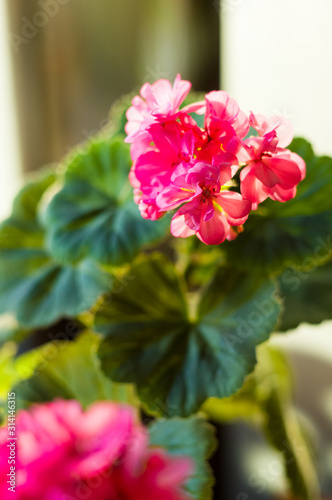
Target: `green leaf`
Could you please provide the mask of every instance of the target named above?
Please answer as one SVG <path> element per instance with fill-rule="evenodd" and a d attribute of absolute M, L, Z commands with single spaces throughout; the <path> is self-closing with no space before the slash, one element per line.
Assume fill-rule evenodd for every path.
<path fill-rule="evenodd" d="M 189 318 L 187 300 L 173 265 L 163 258 L 156 256 L 138 260 L 130 270 L 131 279 L 123 289 L 99 307 L 95 320 L 95 329 L 106 337 L 100 347 L 99 353 L 104 371 L 115 381 L 136 382 L 139 395 L 152 411 L 173 415 L 187 416 L 195 412 L 208 397 L 226 397 L 237 391 L 242 385 L 246 376 L 253 370 L 256 361 L 255 352 L 256 345 L 266 340 L 275 327 L 280 307 L 274 295 L 275 287 L 271 281 L 262 282 L 244 273 L 221 269 L 203 296 L 194 314 Z"/>
<path fill-rule="evenodd" d="M 244 386 L 236 395 L 222 400 L 213 398 L 207 401 L 203 407 L 203 411 L 214 421 L 221 422 L 237 419 L 242 419 L 261 428 L 272 445 L 276 449 L 281 453 L 286 475 L 289 481 L 290 489 L 295 498 L 300 498 L 304 500 L 315 500 L 318 496 L 318 480 L 316 466 L 311 449 L 311 444 L 299 415 L 293 405 L 292 390 L 292 379 L 289 367 L 281 353 L 267 346 L 261 346 L 258 350 L 258 363 L 254 372 L 247 380 Z"/>
<path fill-rule="evenodd" d="M 279 331 L 285 331 L 295 328 L 302 323 L 318 324 L 323 321 L 332 319 L 332 260 L 328 264 L 311 270 L 305 271 L 293 269 L 288 269 L 283 273 L 279 279 L 280 285 L 280 292 L 284 301 L 284 308 L 279 327 Z"/>
<path fill-rule="evenodd" d="M 124 95 L 114 102 L 110 110 L 109 117 L 109 124 L 106 125 L 106 130 L 111 130 L 116 135 L 120 137 L 124 140 L 127 134 L 125 132 L 125 126 L 127 122 L 126 113 L 128 109 L 131 105 L 133 99 L 137 93 L 136 91 Z"/>
<path fill-rule="evenodd" d="M 8 396 L 15 384 L 31 376 L 37 364 L 37 358 L 34 352 L 29 352 L 17 357 L 17 345 L 13 342 L 7 342 L 0 348 L 0 424 L 6 419 L 8 407 L 7 406 Z"/>
<path fill-rule="evenodd" d="M 111 275 L 99 267 L 94 261 L 86 259 L 74 265 L 64 265 L 54 260 L 49 253 L 45 245 L 44 231 L 38 219 L 37 209 L 43 194 L 54 181 L 52 173 L 39 181 L 33 182 L 24 187 L 15 200 L 12 215 L 0 225 L 0 313 L 11 312 L 15 314 L 19 322 L 28 327 L 34 327 L 51 324 L 63 316 L 74 316 L 90 308 L 101 294 L 110 289 L 113 279 Z"/>
<path fill-rule="evenodd" d="M 203 404 L 202 409 L 213 422 L 230 422 L 240 420 L 244 420 L 255 425 L 263 425 L 264 421 L 264 416 L 260 402 L 257 398 L 255 393 L 257 384 L 256 383 L 255 375 L 251 374 L 246 380 L 242 388 L 235 394 L 229 397 L 221 399 L 215 398 L 210 398 Z"/>
<path fill-rule="evenodd" d="M 85 332 L 74 342 L 60 341 L 49 343 L 34 351 L 36 357 L 38 361 L 35 373 L 29 378 L 19 383 L 14 389 L 16 393 L 16 398 L 20 405 L 24 407 L 32 403 L 50 401 L 56 398 L 71 399 L 77 399 L 85 408 L 95 401 L 104 400 L 112 400 L 133 403 L 135 399 L 131 387 L 123 384 L 115 384 L 105 377 L 100 368 L 100 364 L 96 354 L 99 337 L 89 332 Z"/>
<path fill-rule="evenodd" d="M 185 489 L 191 496 L 194 500 L 207 500 L 212 499 L 213 476 L 209 466 L 206 461 L 213 453 L 216 444 L 213 433 L 213 428 L 202 419 L 197 417 L 192 417 L 188 419 L 174 418 L 167 420 L 162 419 L 152 424 L 149 429 L 151 444 L 165 448 L 171 455 L 180 456 L 186 456 L 192 459 L 195 466 L 195 473 L 186 484 Z"/>
<path fill-rule="evenodd" d="M 244 226 L 245 230 L 235 241 L 225 243 L 224 248 L 228 254 L 229 261 L 239 268 L 267 274 L 276 274 L 288 267 L 297 266 L 304 269 L 314 265 L 313 258 L 319 250 L 321 264 L 332 256 L 332 237 L 331 233 L 332 221 L 332 159 L 328 157 L 316 157 L 309 143 L 302 139 L 295 139 L 289 148 L 298 154 L 306 161 L 307 169 L 306 178 L 299 184 L 297 195 L 294 199 L 284 203 L 268 200 L 260 205 L 257 211 L 252 213 Z"/>
<path fill-rule="evenodd" d="M 266 434 L 272 444 L 283 456 L 286 472 L 289 482 L 291 491 L 295 498 L 300 498 L 304 500 L 316 500 L 318 496 L 319 485 L 315 463 L 306 434 L 298 414 L 292 406 L 285 404 L 278 392 L 278 387 L 271 392 L 270 398 L 266 402 L 266 411 L 268 416 L 265 428 Z"/>
<path fill-rule="evenodd" d="M 129 261 L 138 254 L 143 246 L 154 242 L 164 235 L 168 221 L 147 221 L 142 218 L 133 200 L 133 193 L 128 178 L 131 163 L 128 145 L 124 144 L 122 138 L 98 138 L 75 155 L 69 162 L 64 185 L 51 201 L 45 214 L 45 222 L 49 235 L 49 244 L 55 256 L 61 260 L 74 262 L 85 256 L 89 256 L 104 264 L 111 265 L 118 265 Z"/>

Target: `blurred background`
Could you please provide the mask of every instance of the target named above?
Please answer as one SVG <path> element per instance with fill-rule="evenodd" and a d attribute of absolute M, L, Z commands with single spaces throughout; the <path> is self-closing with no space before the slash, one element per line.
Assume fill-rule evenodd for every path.
<path fill-rule="evenodd" d="M 332 4 L 330 0 L 280 0 L 276 2 L 260 0 L 151 0 L 0 0 L 0 142 L 2 157 L 0 172 L 0 218 L 8 216 L 13 197 L 23 182 L 24 173 L 61 160 L 71 147 L 97 132 L 106 122 L 110 105 L 122 95 L 140 87 L 144 82 L 164 78 L 173 79 L 177 73 L 193 82 L 193 89 L 208 91 L 220 87 L 229 91 L 245 111 L 253 110 L 265 114 L 283 114 L 293 122 L 296 134 L 309 138 L 318 153 L 332 155 L 331 126 L 332 102 L 330 91 L 332 77 L 331 38 Z M 318 424 L 322 480 L 326 494 L 332 492 L 332 333 L 331 322 L 315 327 L 303 326 L 285 337 L 276 336 L 273 342 L 289 352 L 295 372 L 297 404 Z M 265 491 L 258 495 L 248 481 L 252 470 L 266 466 L 268 451 L 257 436 L 239 428 L 229 427 L 228 432 L 229 449 L 225 440 L 224 462 L 229 470 L 242 469 L 242 480 L 227 486 L 227 499 L 247 500 L 269 498 L 269 491 L 277 490 L 282 494 L 284 486 L 278 474 L 269 476 L 271 480 Z M 247 456 L 252 447 L 256 448 L 255 461 Z M 237 442 L 236 451 L 232 447 L 232 442 Z"/>

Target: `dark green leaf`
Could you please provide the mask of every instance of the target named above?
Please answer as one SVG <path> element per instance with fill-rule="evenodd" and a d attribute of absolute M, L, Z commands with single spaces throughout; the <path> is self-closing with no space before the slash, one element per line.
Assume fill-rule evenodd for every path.
<path fill-rule="evenodd" d="M 140 251 L 143 246 L 154 242 L 164 235 L 168 221 L 147 221 L 142 218 L 133 200 L 133 193 L 128 178 L 130 163 L 129 146 L 123 143 L 123 139 L 115 138 L 102 138 L 97 139 L 84 149 L 76 153 L 68 165 L 64 186 L 51 201 L 46 212 L 45 222 L 49 235 L 49 244 L 55 256 L 61 260 L 74 262 L 85 256 L 92 257 L 102 263 L 110 265 L 118 265 L 129 261 Z"/>
<path fill-rule="evenodd" d="M 279 328 L 280 332 L 295 328 L 302 323 L 318 324 L 323 321 L 332 319 L 332 260 L 329 263 L 321 267 L 306 271 L 293 269 L 288 269 L 283 273 L 279 279 L 280 285 L 280 292 L 284 300 L 284 308 Z"/>
<path fill-rule="evenodd" d="M 156 256 L 149 259 L 141 259 L 132 267 L 127 285 L 98 309 L 94 327 L 107 338 L 102 342 L 99 353 L 104 371 L 115 381 L 136 382 L 141 399 L 148 404 L 150 410 L 173 415 L 189 415 L 198 410 L 201 404 L 209 397 L 226 397 L 237 391 L 242 385 L 245 378 L 253 369 L 256 361 L 255 352 L 256 345 L 266 340 L 275 327 L 280 307 L 274 295 L 275 287 L 271 281 L 261 282 L 249 275 L 221 269 L 211 284 L 194 314 L 189 317 L 185 297 L 173 266 L 161 257 Z"/>
<path fill-rule="evenodd" d="M 212 494 L 213 476 L 207 462 L 207 460 L 213 452 L 216 444 L 213 434 L 213 428 L 206 423 L 203 419 L 196 417 L 192 417 L 188 419 L 173 418 L 168 420 L 160 420 L 151 425 L 149 429 L 151 445 L 164 447 L 170 454 L 178 456 L 187 456 L 191 458 L 195 466 L 195 473 L 186 484 L 185 489 L 191 496 L 194 500 L 208 500 L 212 498 Z"/>
<path fill-rule="evenodd" d="M 112 383 L 101 371 L 96 353 L 99 339 L 95 334 L 85 332 L 76 340 L 72 342 L 62 341 L 53 342 L 45 345 L 35 351 L 35 355 L 38 360 L 36 370 L 32 377 L 22 381 L 14 389 L 17 401 L 24 407 L 31 403 L 49 401 L 56 398 L 77 399 L 85 407 L 96 401 L 103 400 L 111 400 L 134 403 L 134 395 L 130 386 Z"/>
<path fill-rule="evenodd" d="M 86 260 L 80 262 L 75 265 L 63 265 L 52 258 L 45 247 L 44 238 L 44 231 L 38 220 L 37 213 L 37 207 L 44 193 L 54 180 L 54 175 L 49 175 L 40 181 L 29 184 L 20 192 L 15 201 L 12 216 L 0 225 L 0 313 L 13 312 L 20 323 L 27 327 L 33 327 L 50 324 L 63 316 L 74 316 L 90 308 L 101 294 L 110 289 L 112 282 L 112 276 L 100 268 L 94 261 Z"/>
<path fill-rule="evenodd" d="M 244 227 L 245 231 L 234 241 L 225 243 L 224 247 L 228 254 L 229 261 L 241 268 L 268 274 L 276 274 L 288 267 L 298 266 L 303 269 L 314 265 L 312 258 L 319 250 L 321 263 L 328 260 L 332 255 L 332 159 L 328 157 L 316 157 L 309 143 L 302 139 L 295 139 L 289 148 L 298 154 L 307 162 L 307 174 L 305 179 L 299 184 L 297 196 L 289 202 L 281 203 L 269 200 L 260 205 L 257 211 L 251 214 Z"/>

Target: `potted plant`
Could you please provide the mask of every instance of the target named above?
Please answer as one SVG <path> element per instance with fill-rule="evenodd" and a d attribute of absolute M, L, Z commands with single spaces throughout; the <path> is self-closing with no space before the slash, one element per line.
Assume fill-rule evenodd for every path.
<path fill-rule="evenodd" d="M 71 152 L 56 169 L 47 168 L 19 192 L 10 215 L 0 228 L 0 312 L 12 315 L 9 324 L 1 329 L 2 428 L 0 454 L 4 471 L 11 466 L 1 483 L 3 498 L 10 498 L 11 479 L 19 498 L 32 498 L 38 477 L 43 477 L 38 498 L 117 498 L 212 499 L 214 478 L 208 461 L 217 445 L 212 424 L 242 420 L 264 431 L 269 442 L 280 454 L 291 494 L 298 499 L 319 499 L 318 476 L 306 429 L 292 401 L 291 374 L 283 355 L 267 342 L 274 331 L 285 332 L 304 321 L 317 323 L 332 316 L 329 302 L 320 303 L 319 288 L 331 273 L 332 159 L 316 157 L 306 139 L 293 139 L 292 127 L 285 118 L 243 113 L 235 100 L 223 91 L 189 95 L 190 83 L 177 76 L 173 85 L 167 79 L 144 85 L 139 96 L 122 99 L 111 111 L 109 124 L 97 135 Z M 13 438 L 14 463 L 8 464 L 7 443 Z M 238 500 L 250 499 L 248 491 L 239 491 Z"/>

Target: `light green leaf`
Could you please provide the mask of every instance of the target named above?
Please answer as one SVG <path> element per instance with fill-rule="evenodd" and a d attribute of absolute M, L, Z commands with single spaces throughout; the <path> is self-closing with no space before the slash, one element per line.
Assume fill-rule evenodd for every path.
<path fill-rule="evenodd" d="M 38 361 L 34 352 L 29 352 L 16 357 L 17 353 L 17 345 L 13 342 L 7 342 L 0 348 L 0 426 L 7 416 L 7 407 L 8 393 L 11 393 L 14 385 L 31 376 L 35 368 Z"/>
<path fill-rule="evenodd" d="M 148 221 L 142 218 L 133 200 L 133 193 L 128 178 L 131 163 L 128 145 L 124 144 L 122 139 L 112 138 L 99 138 L 74 155 L 68 165 L 64 186 L 51 201 L 46 211 L 45 222 L 48 231 L 50 248 L 56 257 L 64 261 L 75 261 L 86 256 L 92 257 L 103 264 L 118 265 L 129 261 L 138 254 L 142 247 L 156 241 L 165 234 L 168 220 Z"/>
<path fill-rule="evenodd" d="M 64 265 L 54 260 L 45 247 L 44 232 L 38 219 L 37 208 L 44 193 L 54 180 L 52 173 L 39 181 L 28 184 L 18 195 L 15 201 L 11 217 L 2 223 L 0 227 L 0 313 L 11 312 L 15 314 L 19 322 L 28 327 L 35 327 L 50 324 L 64 316 L 74 316 L 90 308 L 101 294 L 110 289 L 113 279 L 111 275 L 102 269 L 93 261 L 86 259 L 74 265 Z"/>
<path fill-rule="evenodd" d="M 58 341 L 49 343 L 34 351 L 34 354 L 38 360 L 36 370 L 32 377 L 25 380 L 18 384 L 14 389 L 17 399 L 23 407 L 31 403 L 49 401 L 56 398 L 77 399 L 85 407 L 96 401 L 103 400 L 111 400 L 132 403 L 136 402 L 132 388 L 127 385 L 113 383 L 102 373 L 96 353 L 100 338 L 91 332 L 84 332 L 79 338 L 71 342 Z"/>
<path fill-rule="evenodd" d="M 192 459 L 195 466 L 195 472 L 192 478 L 191 477 L 184 488 L 191 496 L 194 500 L 207 500 L 212 499 L 213 476 L 207 461 L 213 452 L 216 444 L 213 433 L 213 428 L 202 419 L 198 417 L 192 417 L 187 419 L 175 418 L 167 420 L 161 419 L 152 424 L 149 429 L 151 444 L 165 448 L 171 455 L 180 456 L 186 456 Z"/>
<path fill-rule="evenodd" d="M 271 281 L 260 282 L 252 276 L 222 269 L 206 291 L 194 315 L 189 318 L 187 301 L 173 266 L 162 257 L 141 258 L 130 270 L 131 279 L 120 292 L 100 306 L 95 319 L 95 328 L 106 337 L 99 349 L 103 370 L 115 381 L 136 383 L 139 395 L 152 411 L 174 415 L 186 416 L 195 412 L 208 397 L 226 397 L 236 392 L 242 385 L 246 376 L 253 370 L 256 361 L 255 350 L 256 345 L 266 340 L 275 327 L 280 308 L 278 300 L 274 297 L 275 287 Z"/>
<path fill-rule="evenodd" d="M 0 317 L 0 347 L 8 341 L 12 341 L 19 342 L 29 335 L 29 330 L 23 328 L 18 324 L 13 315 L 6 314 L 1 316 Z"/>
<path fill-rule="evenodd" d="M 331 232 L 332 222 L 332 159 L 328 157 L 316 157 L 309 143 L 302 139 L 295 139 L 289 148 L 298 154 L 306 161 L 307 169 L 306 178 L 299 184 L 297 195 L 294 199 L 284 203 L 268 200 L 260 205 L 257 211 L 252 213 L 244 227 L 244 232 L 234 241 L 223 244 L 228 254 L 229 261 L 240 268 L 267 274 L 276 274 L 288 267 L 296 266 L 303 269 L 315 265 L 312 258 L 321 249 L 320 264 L 332 257 L 332 236 Z"/>

